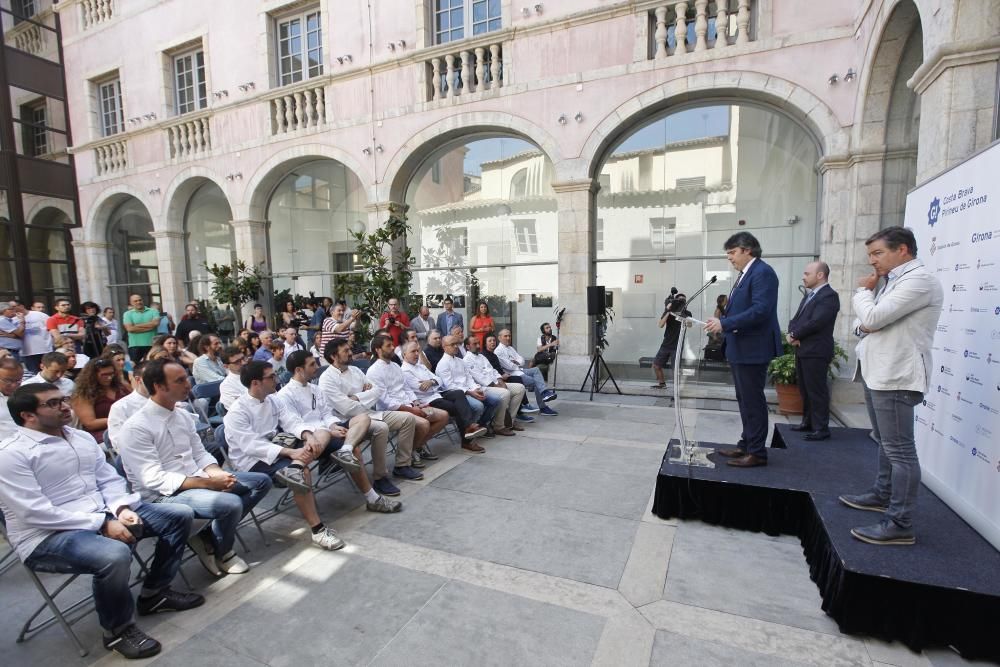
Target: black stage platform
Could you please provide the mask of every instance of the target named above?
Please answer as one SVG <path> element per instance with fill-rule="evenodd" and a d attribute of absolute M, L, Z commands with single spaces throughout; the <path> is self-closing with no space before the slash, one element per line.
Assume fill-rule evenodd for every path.
<path fill-rule="evenodd" d="M 821 591 L 824 611 L 836 621 L 843 632 L 902 642 L 916 652 L 928 647 L 951 646 L 968 659 L 986 659 L 1000 663 L 1000 554 L 928 489 L 922 486 L 915 515 L 917 542 L 915 546 L 872 546 L 850 536 L 853 527 L 878 523 L 879 513 L 854 510 L 838 503 L 838 495 L 868 490 L 875 476 L 877 447 L 864 429 L 834 429 L 831 441 L 807 442 L 785 425 L 777 425 L 767 467 L 739 469 L 725 465 L 725 459 L 718 456 L 716 469 L 669 464 L 665 455 L 657 480 L 653 512 L 662 519 L 676 517 L 771 534 L 788 533 L 800 537 L 812 579 Z M 705 447 L 732 447 L 702 442 Z"/>

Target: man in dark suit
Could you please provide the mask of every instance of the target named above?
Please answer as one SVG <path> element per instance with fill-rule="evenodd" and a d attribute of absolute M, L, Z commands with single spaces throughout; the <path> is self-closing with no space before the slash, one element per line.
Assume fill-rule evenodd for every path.
<path fill-rule="evenodd" d="M 442 337 L 450 335 L 453 327 L 457 325 L 464 327 L 463 317 L 461 313 L 455 311 L 452 297 L 448 297 L 443 300 L 444 311 L 438 315 L 436 328 Z"/>
<path fill-rule="evenodd" d="M 807 265 L 803 273 L 803 284 L 810 291 L 803 299 L 795 315 L 789 323 L 787 341 L 795 348 L 797 382 L 803 401 L 803 416 L 801 424 L 791 427 L 795 431 L 806 431 L 805 439 L 814 441 L 830 439 L 829 420 L 830 391 L 827 379 L 827 372 L 834 353 L 833 331 L 840 308 L 839 294 L 828 284 L 829 268 L 825 262 L 817 261 Z"/>
<path fill-rule="evenodd" d="M 738 467 L 763 466 L 767 464 L 768 409 L 764 392 L 767 368 L 770 361 L 782 353 L 781 333 L 777 315 L 778 279 L 774 270 L 761 259 L 761 247 L 756 238 L 748 232 L 739 232 L 728 239 L 724 245 L 728 260 L 739 273 L 722 316 L 709 318 L 704 328 L 708 333 L 723 333 L 725 356 L 731 367 L 743 429 L 736 448 L 718 450 L 717 454 L 730 458 L 727 464 Z"/>

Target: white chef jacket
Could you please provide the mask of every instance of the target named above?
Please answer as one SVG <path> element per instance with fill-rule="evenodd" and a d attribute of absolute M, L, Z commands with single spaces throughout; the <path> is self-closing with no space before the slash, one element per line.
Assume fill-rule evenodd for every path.
<path fill-rule="evenodd" d="M 329 430 L 339 422 L 334 413 L 325 395 L 318 386 L 308 382 L 304 384 L 299 382 L 293 377 L 277 394 L 289 411 L 296 413 L 309 430 L 325 429 Z"/>
<path fill-rule="evenodd" d="M 464 392 L 472 390 L 479 390 L 481 387 L 470 372 L 468 367 L 462 359 L 445 353 L 439 362 L 435 372 L 440 379 L 444 381 L 444 389 L 449 390 L 456 389 Z"/>
<path fill-rule="evenodd" d="M 99 531 L 107 518 L 106 513 L 116 514 L 122 507 L 137 508 L 141 501 L 139 494 L 127 492 L 125 482 L 106 460 L 103 452 L 89 433 L 64 426 L 62 438 L 18 426 L 16 433 L 0 440 L 0 507 L 5 517 L 8 536 L 20 559 L 26 560 L 40 543 L 56 531 L 75 530 Z"/>
<path fill-rule="evenodd" d="M 428 369 L 422 363 L 412 364 L 404 361 L 402 368 L 403 376 L 407 387 L 417 398 L 422 404 L 429 404 L 436 400 L 443 398 L 439 391 L 443 387 L 444 383 L 438 376 Z M 419 384 L 428 380 L 432 380 L 437 383 L 427 391 L 422 391 Z"/>
<path fill-rule="evenodd" d="M 475 354 L 468 352 L 462 359 L 475 381 L 482 386 L 489 386 L 501 378 L 500 374 L 495 370 L 486 357 L 481 354 Z"/>
<path fill-rule="evenodd" d="M 224 417 L 225 433 L 229 449 L 229 457 L 239 471 L 249 471 L 255 463 L 262 462 L 270 465 L 279 457 L 282 447 L 272 442 L 272 438 L 279 432 L 287 432 L 301 438 L 304 431 L 308 430 L 298 414 L 288 409 L 284 400 L 280 399 L 277 394 L 270 394 L 262 402 L 247 393 L 235 401 Z"/>
<path fill-rule="evenodd" d="M 495 353 L 501 365 L 505 372 L 513 376 L 522 376 L 525 359 L 518 353 L 514 347 L 505 345 L 501 343 L 496 346 Z"/>
<path fill-rule="evenodd" d="M 217 464 L 215 458 L 206 451 L 196 431 L 194 421 L 185 410 L 176 407 L 172 410 L 165 409 L 152 400 L 147 400 L 146 404 L 125 421 L 112 441 L 120 456 L 129 480 L 146 501 L 153 500 L 159 497 L 174 495 L 188 477 L 207 477 L 206 467 Z"/>
<path fill-rule="evenodd" d="M 401 367 L 392 362 L 388 362 L 378 359 L 372 363 L 367 372 L 366 377 L 375 389 L 379 390 L 379 395 L 376 403 L 378 408 L 384 410 L 396 410 L 402 405 L 412 405 L 417 399 L 416 395 L 407 388 Z"/>
<path fill-rule="evenodd" d="M 325 395 L 337 416 L 342 420 L 347 420 L 359 414 L 368 414 L 371 418 L 381 420 L 382 412 L 374 410 L 381 390 L 374 387 L 366 391 L 364 389 L 367 379 L 365 375 L 359 368 L 349 365 L 346 370 L 342 372 L 332 364 L 320 377 L 318 385 Z M 355 401 L 348 396 L 355 395 L 359 400 Z"/>
<path fill-rule="evenodd" d="M 242 383 L 240 379 L 240 375 L 229 371 L 227 375 L 220 385 L 220 396 L 219 400 L 228 411 L 234 402 L 241 396 L 247 393 L 247 389 Z"/>

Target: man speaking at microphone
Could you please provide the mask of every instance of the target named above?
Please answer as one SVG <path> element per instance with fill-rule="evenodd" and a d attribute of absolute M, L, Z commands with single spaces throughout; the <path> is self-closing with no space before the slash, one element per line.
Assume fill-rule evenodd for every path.
<path fill-rule="evenodd" d="M 739 467 L 763 466 L 767 464 L 766 440 L 768 433 L 768 411 L 764 392 L 767 368 L 770 361 L 782 353 L 781 333 L 777 315 L 778 279 L 774 270 L 760 258 L 762 253 L 760 245 L 756 238 L 748 232 L 739 232 L 728 239 L 724 245 L 728 260 L 739 273 L 722 316 L 709 318 L 704 329 L 707 333 L 723 333 L 723 348 L 732 372 L 742 424 L 742 433 L 736 448 L 716 450 L 718 454 L 730 458 L 727 465 Z"/>

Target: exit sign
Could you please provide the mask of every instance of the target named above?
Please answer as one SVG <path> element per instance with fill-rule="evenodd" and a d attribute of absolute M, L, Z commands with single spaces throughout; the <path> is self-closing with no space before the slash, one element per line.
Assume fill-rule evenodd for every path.
<path fill-rule="evenodd" d="M 634 277 L 634 283 L 637 284 L 642 284 L 644 281 L 644 274 L 635 274 Z"/>

